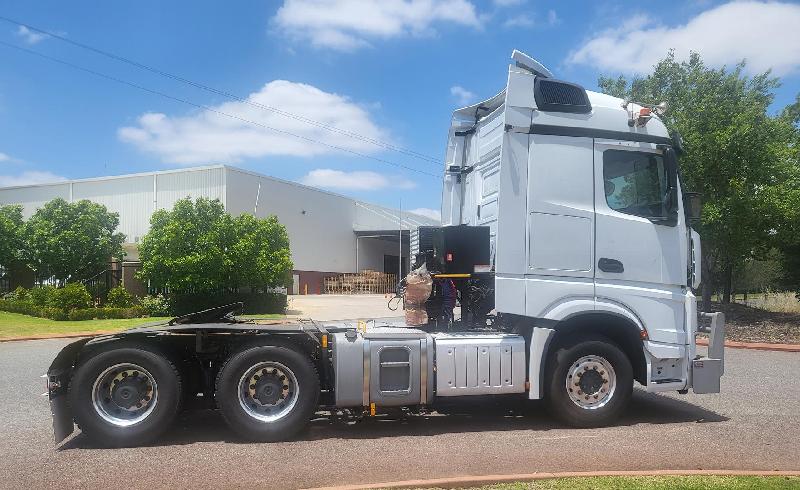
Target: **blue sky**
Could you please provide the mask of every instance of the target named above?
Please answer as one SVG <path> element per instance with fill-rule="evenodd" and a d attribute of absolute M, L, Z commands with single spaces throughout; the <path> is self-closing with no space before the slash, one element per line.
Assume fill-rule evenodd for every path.
<path fill-rule="evenodd" d="M 317 186 L 379 204 L 408 209 L 439 209 L 441 179 L 402 167 L 439 175 L 452 109 L 491 96 L 504 87 L 511 50 L 517 48 L 540 60 L 558 76 L 594 89 L 598 75 L 643 72 L 673 47 L 680 57 L 695 49 L 712 65 L 732 64 L 745 57 L 755 72 L 770 68 L 784 80 L 773 107 L 778 110 L 800 93 L 800 4 L 745 2 L 548 2 L 537 0 L 385 0 L 377 3 L 354 0 L 309 0 L 217 2 L 195 1 L 82 2 L 7 0 L 0 7 L 1 15 L 247 99 L 244 103 L 172 80 L 0 20 L 0 40 L 81 66 L 195 104 L 188 105 L 0 45 L 0 186 L 223 163 Z M 384 144 L 428 156 L 428 160 L 385 148 Z M 267 130 L 267 126 L 302 137 Z"/>

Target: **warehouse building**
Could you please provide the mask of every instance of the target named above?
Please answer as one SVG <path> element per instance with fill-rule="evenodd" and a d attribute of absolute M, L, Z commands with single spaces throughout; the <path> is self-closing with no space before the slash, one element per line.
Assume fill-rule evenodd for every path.
<path fill-rule="evenodd" d="M 159 209 L 170 209 L 178 199 L 203 197 L 220 200 L 231 215 L 249 213 L 261 218 L 273 214 L 287 227 L 294 266 L 291 294 L 314 294 L 323 292 L 323 278 L 327 276 L 371 270 L 396 274 L 399 269 L 407 270 L 410 231 L 421 225 L 437 224 L 428 218 L 351 199 L 334 193 L 224 165 L 76 180 L 17 187 L 0 188 L 0 204 L 23 204 L 25 219 L 48 201 L 60 197 L 70 202 L 86 199 L 105 205 L 108 210 L 119 214 L 119 231 L 126 235 L 124 262 L 113 266 L 121 268 L 121 281 L 126 288 L 138 293 L 143 293 L 147 286 L 135 280 L 134 273 L 139 266 L 137 245 L 148 230 L 151 213 Z"/>

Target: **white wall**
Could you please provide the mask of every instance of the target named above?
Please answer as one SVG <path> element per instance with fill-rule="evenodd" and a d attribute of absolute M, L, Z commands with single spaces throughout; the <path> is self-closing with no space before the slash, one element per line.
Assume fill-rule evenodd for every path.
<path fill-rule="evenodd" d="M 23 204 L 26 219 L 46 202 L 58 197 L 73 201 L 87 199 L 105 205 L 109 211 L 120 213 L 119 231 L 125 234 L 127 243 L 136 243 L 148 232 L 150 216 L 157 209 L 171 209 L 176 201 L 185 197 L 219 199 L 231 214 L 254 213 L 260 218 L 275 214 L 288 230 L 295 270 L 330 272 L 356 272 L 356 239 L 354 230 L 394 230 L 398 228 L 397 211 L 357 201 L 325 191 L 228 167 L 210 167 L 85 180 L 45 185 L 0 189 L 0 204 Z M 383 269 L 383 254 L 397 255 L 396 244 L 375 240 L 361 239 L 360 268 Z M 434 223 L 423 217 L 404 214 L 404 227 Z"/>
<path fill-rule="evenodd" d="M 265 217 L 273 214 L 287 227 L 295 270 L 330 272 L 354 272 L 355 266 L 354 203 L 349 199 L 296 184 L 269 178 L 227 167 L 226 180 L 227 184 L 226 209 L 233 215 L 256 212 L 256 216 Z"/>
<path fill-rule="evenodd" d="M 0 204 L 24 204 L 23 215 L 25 219 L 29 218 L 33 213 L 47 202 L 59 197 L 69 201 L 69 183 L 61 183 L 57 184 L 12 188 L 0 189 Z"/>
<path fill-rule="evenodd" d="M 149 221 L 154 209 L 171 209 L 177 200 L 188 197 L 205 197 L 224 201 L 224 172 L 222 167 L 211 167 L 193 170 L 131 175 L 108 178 L 91 179 L 54 184 L 0 189 L 0 204 L 24 204 L 24 218 L 29 217 L 47 202 L 59 197 L 72 202 L 85 199 L 105 205 L 108 210 L 119 214 L 120 224 L 118 230 L 126 235 L 126 243 L 136 243 L 149 229 Z"/>

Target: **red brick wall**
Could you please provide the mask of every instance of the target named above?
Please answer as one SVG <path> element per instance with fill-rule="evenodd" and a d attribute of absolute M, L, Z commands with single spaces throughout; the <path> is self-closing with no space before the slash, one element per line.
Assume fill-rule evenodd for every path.
<path fill-rule="evenodd" d="M 300 271 L 296 270 L 292 273 L 299 275 L 299 294 L 324 294 L 324 278 L 326 277 L 338 275 L 340 273 L 330 272 L 308 271 Z M 289 292 L 291 293 L 291 288 Z"/>

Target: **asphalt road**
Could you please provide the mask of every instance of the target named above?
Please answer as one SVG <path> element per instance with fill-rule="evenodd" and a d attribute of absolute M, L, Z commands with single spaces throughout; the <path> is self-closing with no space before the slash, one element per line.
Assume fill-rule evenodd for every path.
<path fill-rule="evenodd" d="M 687 469 L 800 470 L 800 354 L 728 350 L 722 395 L 652 395 L 636 390 L 629 413 L 614 427 L 586 430 L 557 427 L 538 404 L 479 405 L 456 413 L 399 419 L 374 419 L 353 425 L 317 419 L 297 441 L 268 444 L 245 443 L 234 438 L 216 413 L 207 411 L 185 414 L 165 437 L 149 447 L 109 450 L 96 448 L 80 434 L 59 451 L 52 447 L 49 411 L 41 375 L 65 340 L 0 343 L 0 488 L 84 487 L 147 488 L 202 488 L 239 487 L 290 488 L 469 475 L 555 471 Z"/>

